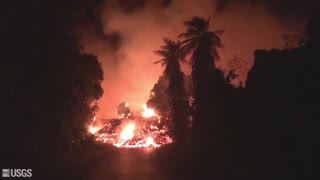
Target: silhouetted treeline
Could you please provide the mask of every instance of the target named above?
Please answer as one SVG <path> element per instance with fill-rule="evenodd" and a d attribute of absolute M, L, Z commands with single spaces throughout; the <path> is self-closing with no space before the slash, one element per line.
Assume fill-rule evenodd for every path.
<path fill-rule="evenodd" d="M 248 179 L 313 179 L 317 172 L 314 160 L 317 152 L 315 150 L 318 143 L 319 134 L 317 128 L 318 127 L 320 100 L 318 83 L 320 78 L 319 71 L 319 33 L 319 16 L 316 16 L 308 25 L 305 30 L 304 47 L 286 50 L 257 50 L 254 54 L 254 64 L 248 75 L 245 88 L 235 88 L 223 84 L 219 77 L 206 88 L 212 88 L 210 95 L 205 95 L 213 105 L 211 110 L 212 116 L 211 121 L 217 121 L 211 126 L 213 138 L 217 140 L 212 145 L 217 152 L 214 156 L 217 164 L 216 174 L 219 179 L 236 179 L 240 177 Z"/>
<path fill-rule="evenodd" d="M 185 88 L 185 76 L 181 69 L 180 62 L 185 62 L 185 54 L 182 45 L 179 41 L 173 41 L 167 38 L 163 38 L 165 45 L 161 46 L 160 50 L 154 51 L 155 54 L 160 56 L 162 58 L 154 63 L 156 64 L 160 63 L 165 66 L 165 68 L 163 73 L 164 77 L 168 79 L 168 86 L 166 90 L 167 97 L 168 101 L 168 104 L 170 108 L 170 115 L 172 122 L 173 126 L 172 131 L 174 135 L 175 142 L 180 144 L 185 140 L 187 133 L 188 122 L 189 114 L 189 101 L 186 89 Z"/>
<path fill-rule="evenodd" d="M 166 118 L 170 116 L 170 108 L 168 100 L 168 96 L 166 92 L 167 89 L 169 84 L 167 79 L 163 76 L 160 76 L 158 80 L 154 85 L 150 92 L 149 100 L 147 102 L 148 107 L 154 108 L 161 116 L 166 117 Z M 185 88 L 189 97 L 191 96 L 192 86 L 192 80 L 191 76 L 186 75 L 185 77 L 184 75 L 185 83 Z"/>
<path fill-rule="evenodd" d="M 261 180 L 280 179 L 315 179 L 317 171 L 315 158 L 317 153 L 316 148 L 318 144 L 319 133 L 318 128 L 319 123 L 320 89 L 318 84 L 320 76 L 319 72 L 320 28 L 320 16 L 315 16 L 308 24 L 304 31 L 304 39 L 300 40 L 302 46 L 298 48 L 281 50 L 255 50 L 254 55 L 254 64 L 249 73 L 244 87 L 236 88 L 230 84 L 230 79 L 238 77 L 232 69 L 226 76 L 220 69 L 207 62 L 210 55 L 207 51 L 214 46 L 203 37 L 207 32 L 206 21 L 200 18 L 195 18 L 187 24 L 189 28 L 186 34 L 190 34 L 188 42 L 193 42 L 193 46 L 203 53 L 192 52 L 193 64 L 192 68 L 193 84 L 198 83 L 193 92 L 193 96 L 197 104 L 193 104 L 193 126 L 191 133 L 192 143 L 179 149 L 179 154 L 186 154 L 182 157 L 173 156 L 184 165 L 183 169 L 187 177 L 212 177 L 216 179 L 257 179 Z M 172 166 L 175 172 L 179 172 L 179 166 L 167 164 L 165 166 Z M 219 39 L 215 39 L 218 43 L 218 48 L 220 45 Z M 214 63 L 214 58 L 210 58 Z"/>
<path fill-rule="evenodd" d="M 74 147 L 79 147 L 87 134 L 86 123 L 92 119 L 97 108 L 95 102 L 104 94 L 100 84 L 103 79 L 103 72 L 100 64 L 94 55 L 84 53 L 78 43 L 77 38 L 68 34 L 68 16 L 64 16 L 72 5 L 67 6 L 62 2 L 50 1 L 46 2 L 38 1 L 26 1 L 18 6 L 9 3 L 4 13 L 7 20 L 2 28 L 2 42 L 4 46 L 4 51 L 1 55 L 1 101 L 0 105 L 1 113 L 1 138 L 3 138 L 2 155 L 14 153 L 20 154 L 33 152 L 37 154 L 69 150 Z"/>

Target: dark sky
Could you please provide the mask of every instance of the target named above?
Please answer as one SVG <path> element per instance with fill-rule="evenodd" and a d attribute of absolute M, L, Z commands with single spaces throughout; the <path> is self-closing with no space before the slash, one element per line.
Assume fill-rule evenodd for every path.
<path fill-rule="evenodd" d="M 222 10 L 224 9 L 224 7 L 233 2 L 250 3 L 253 5 L 257 5 L 260 4 L 266 7 L 272 12 L 276 14 L 281 18 L 281 17 L 292 16 L 308 16 L 312 14 L 319 6 L 319 1 L 317 0 L 219 0 L 217 1 L 218 5 L 218 8 Z"/>
<path fill-rule="evenodd" d="M 225 7 L 234 2 L 244 4 L 250 4 L 254 6 L 257 5 L 262 5 L 266 7 L 271 11 L 279 16 L 280 18 L 290 16 L 308 16 L 312 14 L 319 6 L 319 1 L 317 0 L 216 0 L 217 5 L 217 9 L 223 11 Z M 138 8 L 144 7 L 145 5 L 151 1 L 153 1 L 159 4 L 159 6 L 165 7 L 170 6 L 170 5 L 172 1 L 170 0 L 119 0 L 120 3 L 125 11 L 130 12 Z"/>

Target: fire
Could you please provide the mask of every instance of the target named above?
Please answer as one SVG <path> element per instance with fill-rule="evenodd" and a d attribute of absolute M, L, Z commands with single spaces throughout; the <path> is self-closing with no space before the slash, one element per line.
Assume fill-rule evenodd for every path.
<path fill-rule="evenodd" d="M 132 139 L 134 137 L 134 133 L 135 125 L 134 123 L 131 123 L 127 125 L 123 131 L 120 136 L 122 140 L 126 141 L 127 140 Z"/>
<path fill-rule="evenodd" d="M 154 139 L 152 137 L 148 137 L 146 140 L 146 144 L 150 146 L 151 145 L 157 145 L 154 143 Z"/>
<path fill-rule="evenodd" d="M 143 107 L 144 109 L 144 111 L 142 115 L 144 118 L 149 118 L 157 115 L 154 110 L 155 109 L 149 109 L 145 103 Z"/>
<path fill-rule="evenodd" d="M 152 120 L 148 119 L 148 120 L 136 118 L 137 119 L 131 121 L 137 121 L 137 125 L 133 122 L 128 123 L 126 119 L 115 119 L 110 122 L 95 135 L 97 140 L 105 143 L 112 144 L 117 147 L 122 148 L 147 148 L 151 147 L 156 148 L 162 145 L 169 144 L 173 142 L 171 138 L 168 134 L 169 128 L 167 124 L 159 124 L 157 120 Z M 127 123 L 124 127 L 120 132 L 119 127 L 121 123 Z"/>
<path fill-rule="evenodd" d="M 95 134 L 96 132 L 100 130 L 100 127 L 94 126 L 89 126 L 89 131 L 91 134 Z"/>
<path fill-rule="evenodd" d="M 89 132 L 94 135 L 95 139 L 99 141 L 113 145 L 120 148 L 149 148 L 151 147 L 156 148 L 166 144 L 169 144 L 173 142 L 172 138 L 169 135 L 169 128 L 171 123 L 164 119 L 161 119 L 161 116 L 157 115 L 153 109 L 148 108 L 145 103 L 144 110 L 141 114 L 141 116 L 133 116 L 130 119 L 123 117 L 119 119 L 111 119 L 103 124 L 101 122 L 97 125 L 98 122 L 95 121 L 95 117 L 94 119 L 88 128 Z M 128 106 L 127 102 L 124 106 Z"/>
<path fill-rule="evenodd" d="M 88 129 L 89 133 L 94 134 L 99 131 L 102 127 L 103 126 L 99 125 L 100 124 L 96 122 L 96 117 L 95 117 L 91 120 L 93 121 L 88 127 Z"/>

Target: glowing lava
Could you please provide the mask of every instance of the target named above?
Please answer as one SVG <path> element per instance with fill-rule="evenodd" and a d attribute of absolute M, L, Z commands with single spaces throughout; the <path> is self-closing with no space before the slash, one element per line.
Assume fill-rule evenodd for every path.
<path fill-rule="evenodd" d="M 95 124 L 96 118 L 95 116 L 92 120 L 93 120 L 93 124 L 92 122 L 90 126 L 89 124 L 88 130 L 91 134 L 95 134 L 97 132 L 101 129 L 101 126 L 98 126 L 96 122 Z"/>
<path fill-rule="evenodd" d="M 95 134 L 96 132 L 100 130 L 100 127 L 93 126 L 89 126 L 89 131 L 91 134 Z"/>
<path fill-rule="evenodd" d="M 156 146 L 155 142 L 154 144 L 154 139 L 152 137 L 148 137 L 146 140 L 146 145 L 151 146 L 152 145 Z"/>
<path fill-rule="evenodd" d="M 144 118 L 149 118 L 157 115 L 154 110 L 155 109 L 149 109 L 145 103 L 143 107 L 144 109 L 144 111 L 142 115 Z"/>
<path fill-rule="evenodd" d="M 134 137 L 134 133 L 135 125 L 134 123 L 131 123 L 127 125 L 124 129 L 120 136 L 122 140 L 126 141 L 127 140 L 132 139 Z"/>
<path fill-rule="evenodd" d="M 169 125 L 163 122 L 159 125 L 158 120 L 148 119 L 149 120 L 139 118 L 135 118 L 135 119 L 128 123 L 126 119 L 113 119 L 94 135 L 96 140 L 113 145 L 120 148 L 151 148 L 149 147 L 155 148 L 159 147 L 163 145 L 172 143 L 173 141 L 169 134 Z M 126 123 L 123 129 L 121 129 L 122 123 Z"/>
<path fill-rule="evenodd" d="M 151 109 L 144 105 L 144 110 L 141 114 L 141 116 L 131 116 L 129 121 L 128 117 L 123 117 L 119 119 L 111 119 L 107 122 L 102 123 L 94 119 L 88 128 L 89 132 L 95 136 L 95 140 L 105 143 L 111 144 L 117 147 L 122 148 L 155 148 L 159 147 L 163 145 L 172 143 L 173 141 L 169 134 L 171 123 L 155 113 L 154 109 Z M 128 103 L 124 105 L 128 108 Z"/>

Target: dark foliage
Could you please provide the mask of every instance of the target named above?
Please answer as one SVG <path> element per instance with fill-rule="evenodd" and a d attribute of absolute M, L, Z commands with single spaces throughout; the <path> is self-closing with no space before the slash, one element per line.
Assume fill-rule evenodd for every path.
<path fill-rule="evenodd" d="M 154 53 L 164 58 L 155 62 L 155 64 L 160 63 L 166 67 L 163 74 L 165 78 L 167 78 L 169 82 L 166 92 L 167 93 L 170 106 L 170 112 L 171 118 L 173 122 L 173 132 L 177 143 L 181 143 L 185 139 L 188 122 L 189 110 L 189 106 L 187 97 L 187 93 L 185 87 L 184 73 L 181 70 L 180 61 L 184 62 L 184 57 L 181 46 L 180 42 L 175 42 L 166 38 L 164 38 L 165 45 L 161 47 L 162 48 Z"/>
<path fill-rule="evenodd" d="M 210 19 L 206 20 L 200 17 L 194 17 L 190 20 L 183 23 L 187 28 L 185 33 L 178 35 L 186 40 L 182 41 L 183 47 L 182 46 L 184 54 L 192 53 L 191 58 L 193 86 L 193 96 L 194 100 L 193 105 L 193 127 L 197 129 L 197 126 L 205 126 L 207 120 L 210 119 L 205 112 L 208 112 L 205 110 L 208 106 L 208 97 L 210 90 L 206 86 L 212 83 L 211 78 L 216 78 L 212 76 L 216 70 L 214 62 L 219 58 L 217 48 L 223 47 L 219 35 L 224 32 L 222 30 L 214 31 L 209 31 L 209 20 Z"/>
<path fill-rule="evenodd" d="M 130 108 L 129 108 L 127 103 L 125 102 L 123 102 L 119 104 L 117 108 L 117 112 L 120 117 L 124 118 L 128 118 L 132 116 L 132 112 L 130 110 Z"/>
<path fill-rule="evenodd" d="M 168 87 L 169 84 L 167 79 L 163 76 L 160 76 L 158 81 L 157 82 L 153 87 L 150 92 L 149 100 L 147 102 L 147 106 L 153 108 L 162 116 L 166 118 L 168 118 L 170 115 L 169 99 L 167 94 L 166 91 Z"/>
<path fill-rule="evenodd" d="M 18 154 L 23 155 L 23 153 L 46 154 L 53 152 L 64 151 L 79 147 L 87 133 L 86 126 L 87 122 L 92 119 L 97 108 L 95 101 L 99 99 L 103 93 L 101 86 L 101 82 L 103 79 L 103 72 L 100 64 L 97 60 L 96 56 L 83 53 L 75 37 L 68 35 L 64 21 L 60 21 L 60 16 L 52 13 L 62 4 L 50 2 L 46 5 L 27 2 L 16 8 L 15 11 L 5 11 L 5 15 L 11 18 L 3 28 L 5 33 L 2 42 L 6 46 L 5 51 L 2 55 L 1 68 L 1 101 L 0 105 L 1 113 L 1 137 L 5 139 L 6 146 L 1 149 L 7 154 Z M 61 9 L 61 14 L 64 14 L 65 9 Z M 9 4 L 8 9 L 12 9 Z"/>
<path fill-rule="evenodd" d="M 197 129 L 194 134 L 194 140 L 181 146 L 172 146 L 159 150 L 159 161 L 173 174 L 191 179 L 197 178 L 228 179 L 250 179 L 254 180 L 285 179 L 317 179 L 317 171 L 315 158 L 317 154 L 316 148 L 318 144 L 319 132 L 319 116 L 318 109 L 320 100 L 318 83 L 320 78 L 319 71 L 319 35 L 318 31 L 319 27 L 318 18 L 314 17 L 305 30 L 305 38 L 300 41 L 305 43 L 299 48 L 280 50 L 255 50 L 254 64 L 248 75 L 245 88 L 241 87 L 237 88 L 227 83 L 236 75 L 232 69 L 225 79 L 222 72 L 216 68 L 209 74 L 203 77 L 202 81 L 209 82 L 198 86 L 198 95 L 204 97 L 202 106 L 196 106 L 199 116 L 195 116 L 195 122 L 205 124 L 196 124 Z M 163 159 L 173 159 L 181 164 L 166 163 Z M 183 168 L 179 167 L 183 163 Z"/>
<path fill-rule="evenodd" d="M 168 78 L 167 80 L 164 76 L 160 76 L 157 82 L 153 87 L 150 92 L 149 100 L 147 102 L 147 106 L 155 109 L 159 114 L 165 118 L 168 118 L 170 115 L 169 99 L 167 94 L 166 91 L 169 85 Z M 192 77 L 190 76 L 184 76 L 185 86 L 186 91 L 189 98 L 189 100 L 192 95 Z"/>

